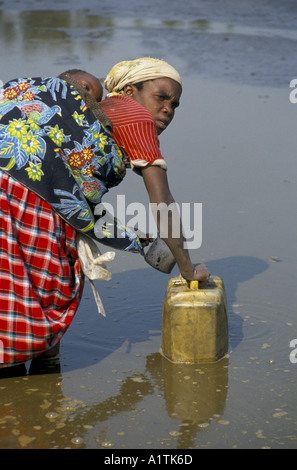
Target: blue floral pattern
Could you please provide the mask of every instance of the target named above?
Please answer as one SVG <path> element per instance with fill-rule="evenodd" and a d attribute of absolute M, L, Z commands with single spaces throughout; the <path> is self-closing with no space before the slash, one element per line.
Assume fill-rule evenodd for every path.
<path fill-rule="evenodd" d="M 19 78 L 8 83 L 0 91 L 0 169 L 8 173 L 48 202 L 59 215 L 75 228 L 96 238 L 94 231 L 95 222 L 94 207 L 101 202 L 103 196 L 110 188 L 119 184 L 126 173 L 123 154 L 109 133 L 86 106 L 76 89 L 59 78 L 39 78 Z M 100 237 L 100 242 L 125 250 L 142 252 L 141 244 L 137 236 L 127 228 L 123 228 L 115 218 L 114 224 L 119 227 L 116 238 L 111 238 L 105 226 L 104 236 Z"/>

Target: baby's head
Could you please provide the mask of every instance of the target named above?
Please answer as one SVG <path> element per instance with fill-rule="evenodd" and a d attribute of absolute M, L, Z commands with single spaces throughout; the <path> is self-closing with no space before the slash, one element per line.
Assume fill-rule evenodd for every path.
<path fill-rule="evenodd" d="M 62 76 L 71 77 L 83 86 L 89 93 L 89 94 L 95 98 L 97 102 L 102 101 L 103 93 L 103 88 L 98 78 L 89 73 L 79 69 L 71 69 L 60 75 Z"/>

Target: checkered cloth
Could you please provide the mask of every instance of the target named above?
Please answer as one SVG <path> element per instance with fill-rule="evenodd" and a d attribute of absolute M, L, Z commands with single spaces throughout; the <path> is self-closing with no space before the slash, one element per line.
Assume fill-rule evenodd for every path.
<path fill-rule="evenodd" d="M 57 215 L 52 210 L 49 204 L 7 175 L 0 171 L 0 338 L 0 367 L 16 365 L 26 361 L 55 345 L 61 338 L 68 328 L 78 307 L 82 295 L 84 279 L 76 249 L 76 232 Z"/>

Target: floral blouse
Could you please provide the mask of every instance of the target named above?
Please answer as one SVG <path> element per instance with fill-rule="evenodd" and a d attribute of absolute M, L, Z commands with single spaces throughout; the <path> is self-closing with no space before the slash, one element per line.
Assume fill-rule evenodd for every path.
<path fill-rule="evenodd" d="M 54 210 L 75 229 L 86 233 L 95 238 L 94 228 L 96 221 L 93 210 L 101 201 L 103 196 L 110 188 L 119 184 L 125 175 L 126 170 L 122 152 L 110 134 L 87 107 L 76 89 L 61 79 L 36 77 L 38 78 L 19 78 L 5 84 L 0 91 L 0 168 L 49 203 Z M 137 251 L 142 250 L 138 237 L 126 227 L 121 226 L 118 220 L 114 219 L 114 224 L 120 227 L 118 240 L 111 237 L 107 225 L 102 226 L 105 233 L 100 235 L 100 242 L 122 249 Z"/>

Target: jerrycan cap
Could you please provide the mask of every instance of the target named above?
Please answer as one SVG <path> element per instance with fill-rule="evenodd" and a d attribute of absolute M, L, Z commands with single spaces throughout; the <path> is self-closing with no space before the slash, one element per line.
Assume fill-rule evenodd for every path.
<path fill-rule="evenodd" d="M 188 283 L 188 287 L 193 290 L 195 290 L 199 289 L 199 281 L 197 280 L 193 280 L 195 281 L 189 281 Z"/>
<path fill-rule="evenodd" d="M 202 288 L 201 283 L 202 282 L 197 280 L 189 281 L 185 280 L 181 275 L 171 278 L 172 285 L 176 287 L 181 286 L 187 287 L 192 290 L 202 290 L 216 287 L 216 285 L 218 282 L 220 278 L 216 276 L 210 276 L 208 280 L 204 285 Z"/>

